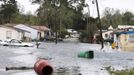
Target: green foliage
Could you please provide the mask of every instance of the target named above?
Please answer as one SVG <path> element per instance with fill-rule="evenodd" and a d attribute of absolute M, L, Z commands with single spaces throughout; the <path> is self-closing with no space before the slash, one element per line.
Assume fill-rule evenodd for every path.
<path fill-rule="evenodd" d="M 18 7 L 17 6 L 17 1 L 15 0 L 1 0 L 3 1 L 3 5 L 2 3 L 1 5 L 0 9 L 1 7 L 0 14 L 1 18 L 2 18 L 0 22 L 3 23 L 10 23 L 12 18 L 13 18 L 14 14 L 18 13 L 19 11 Z"/>
<path fill-rule="evenodd" d="M 15 0 L 1 0 L 2 2 L 1 6 L 0 7 L 0 18 L 1 16 L 0 20 L 0 24 L 9 23 L 14 23 L 19 24 L 17 23 L 30 24 L 35 25 L 36 24 L 37 25 L 38 24 L 38 20 L 36 16 L 34 16 L 29 13 L 25 15 L 20 13 L 19 10 L 18 6 L 17 5 L 17 1 Z"/>
<path fill-rule="evenodd" d="M 38 20 L 36 16 L 30 14 L 30 13 L 25 15 L 23 14 L 18 13 L 14 14 L 12 19 L 11 20 L 12 23 L 19 24 L 19 23 L 23 24 L 36 25 L 38 24 Z"/>
<path fill-rule="evenodd" d="M 74 25 L 77 25 L 80 19 L 82 19 L 83 16 L 82 11 L 85 4 L 85 0 L 32 0 L 33 3 L 37 3 L 41 5 L 39 9 L 37 10 L 38 14 L 37 14 L 39 19 L 39 23 L 42 24 L 48 25 L 54 32 L 57 29 L 58 31 L 57 27 L 58 29 L 60 24 L 61 25 L 63 26 L 61 27 L 70 28 L 74 27 Z M 73 6 L 73 4 L 78 4 L 75 6 Z"/>
<path fill-rule="evenodd" d="M 61 31 L 61 33 L 59 35 L 60 38 L 65 38 L 65 35 L 69 35 L 69 33 L 65 30 L 63 31 Z"/>
<path fill-rule="evenodd" d="M 88 43 L 89 41 L 89 36 L 87 34 L 86 30 L 82 30 L 84 31 L 81 31 L 81 34 L 79 38 L 80 42 Z"/>
<path fill-rule="evenodd" d="M 127 11 L 123 14 L 123 22 L 126 24 L 131 25 L 132 23 L 131 18 L 133 18 L 134 16 L 131 12 Z"/>
<path fill-rule="evenodd" d="M 119 70 L 113 71 L 111 66 L 110 66 L 105 68 L 109 73 L 111 75 L 134 75 L 134 69 Z"/>
<path fill-rule="evenodd" d="M 93 37 L 95 33 L 97 30 L 97 18 L 93 18 L 86 15 L 88 14 L 83 15 L 87 17 L 84 18 L 84 22 L 82 22 L 84 23 L 80 22 L 85 25 L 83 25 L 84 27 L 83 31 L 79 31 L 82 32 L 80 38 L 81 41 L 83 42 L 87 42 L 92 43 L 93 41 Z M 81 27 L 82 27 L 82 26 L 81 25 Z M 79 29 L 80 29 L 80 28 L 79 27 Z"/>
<path fill-rule="evenodd" d="M 134 21 L 133 21 L 130 19 L 134 17 L 133 13 L 132 13 L 128 11 L 124 12 L 126 13 L 121 13 L 120 10 L 115 10 L 111 8 L 109 8 L 107 7 L 104 11 L 104 15 L 101 19 L 102 23 L 103 27 L 102 25 L 103 29 L 107 29 L 111 24 L 115 29 L 118 25 L 134 25 Z"/>

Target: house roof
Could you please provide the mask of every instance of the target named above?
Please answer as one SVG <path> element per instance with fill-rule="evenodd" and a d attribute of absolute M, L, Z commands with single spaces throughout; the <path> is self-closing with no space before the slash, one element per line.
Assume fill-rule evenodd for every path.
<path fill-rule="evenodd" d="M 21 32 L 26 32 L 31 33 L 28 31 L 16 28 L 12 26 L 0 25 L 0 27 L 7 28 L 14 29 Z"/>
<path fill-rule="evenodd" d="M 40 26 L 35 26 L 23 24 L 4 24 L 3 26 L 14 28 L 18 30 L 23 30 L 21 31 L 29 32 L 30 34 L 30 32 L 24 29 L 19 28 L 16 26 L 26 26 L 39 31 L 50 31 L 50 29 L 45 26 L 39 25 Z"/>
<path fill-rule="evenodd" d="M 23 29 L 22 27 L 28 27 L 28 28 L 32 28 L 32 29 L 38 30 L 36 28 L 31 27 L 31 25 L 27 25 L 27 24 L 17 24 L 17 25 L 15 25 L 14 27 L 18 28 L 19 27 L 19 30 L 21 28 Z M 25 28 L 24 28 L 25 29 Z"/>
<path fill-rule="evenodd" d="M 1 25 L 4 26 L 16 29 L 16 30 L 26 32 L 31 33 L 29 31 L 19 28 L 15 27 L 18 25 L 25 25 L 23 24 L 12 24 L 6 23 L 8 24 Z M 28 26 L 28 27 L 30 26 L 26 25 L 24 26 Z"/>
<path fill-rule="evenodd" d="M 35 28 L 31 27 L 31 25 L 25 24 L 4 24 L 4 26 L 13 27 L 17 28 L 15 27 L 18 26 L 24 26 L 32 28 L 38 30 Z M 20 28 L 19 27 L 19 29 L 20 29 Z"/>
<path fill-rule="evenodd" d="M 111 26 L 110 25 L 108 29 L 110 30 L 113 30 L 113 27 Z"/>
<path fill-rule="evenodd" d="M 132 28 L 134 28 L 134 26 L 130 25 L 118 25 L 118 28 L 121 29 Z"/>
<path fill-rule="evenodd" d="M 19 31 L 30 33 L 32 32 L 29 32 L 29 31 L 17 28 L 13 28 Z"/>
<path fill-rule="evenodd" d="M 41 31 L 50 31 L 50 29 L 45 26 L 31 26 L 31 27 Z"/>
<path fill-rule="evenodd" d="M 12 27 L 18 24 L 12 24 L 6 23 L 8 24 L 4 24 L 4 26 Z"/>
<path fill-rule="evenodd" d="M 134 31 L 125 31 L 123 32 L 118 32 L 115 34 L 134 34 Z"/>

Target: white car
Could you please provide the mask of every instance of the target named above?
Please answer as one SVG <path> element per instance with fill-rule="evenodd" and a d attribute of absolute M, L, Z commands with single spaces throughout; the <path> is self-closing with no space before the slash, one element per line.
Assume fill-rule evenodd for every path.
<path fill-rule="evenodd" d="M 3 45 L 7 42 L 3 42 L 1 39 L 0 41 L 0 45 Z"/>
<path fill-rule="evenodd" d="M 3 46 L 13 46 L 26 47 L 31 47 L 35 46 L 31 43 L 23 42 L 19 40 L 13 39 L 12 39 L 5 41 L 3 44 Z"/>

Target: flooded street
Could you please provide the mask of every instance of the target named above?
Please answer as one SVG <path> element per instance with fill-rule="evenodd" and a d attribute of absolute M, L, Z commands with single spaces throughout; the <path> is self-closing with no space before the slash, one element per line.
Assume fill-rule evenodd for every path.
<path fill-rule="evenodd" d="M 115 70 L 125 69 L 134 67 L 134 53 L 132 52 L 123 52 L 115 50 L 110 49 L 109 45 L 108 47 L 107 45 L 103 50 L 100 50 L 101 46 L 96 44 L 90 44 L 74 42 L 62 42 L 57 44 L 53 43 L 48 43 L 42 42 L 39 48 L 38 49 L 35 47 L 5 47 L 1 46 L 0 49 L 1 53 L 0 51 L 0 75 L 36 75 L 36 74 L 33 69 L 25 70 L 11 70 L 5 71 L 5 67 L 33 67 L 36 61 L 41 58 L 44 59 L 48 60 L 53 67 L 54 69 L 53 75 L 80 75 L 78 74 L 87 75 L 109 75 L 105 68 L 106 67 L 112 66 Z M 81 51 L 87 51 L 89 50 L 93 50 L 94 52 L 94 59 L 82 58 L 78 58 L 78 53 Z"/>

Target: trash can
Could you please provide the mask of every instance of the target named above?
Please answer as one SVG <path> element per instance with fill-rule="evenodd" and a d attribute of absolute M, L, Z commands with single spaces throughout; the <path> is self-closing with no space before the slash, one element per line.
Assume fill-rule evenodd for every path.
<path fill-rule="evenodd" d="M 83 58 L 87 57 L 86 56 L 86 52 L 81 51 L 81 52 L 78 53 L 78 57 Z"/>
<path fill-rule="evenodd" d="M 94 58 L 94 51 L 87 51 L 86 53 L 86 57 L 92 59 Z"/>
<path fill-rule="evenodd" d="M 80 52 L 78 53 L 78 57 L 83 58 L 88 58 L 93 59 L 94 57 L 94 51 L 86 51 L 84 52 Z"/>
<path fill-rule="evenodd" d="M 39 59 L 41 60 L 39 60 L 35 63 L 34 68 L 35 72 L 39 75 L 52 75 L 53 69 L 52 67 L 47 60 Z"/>

